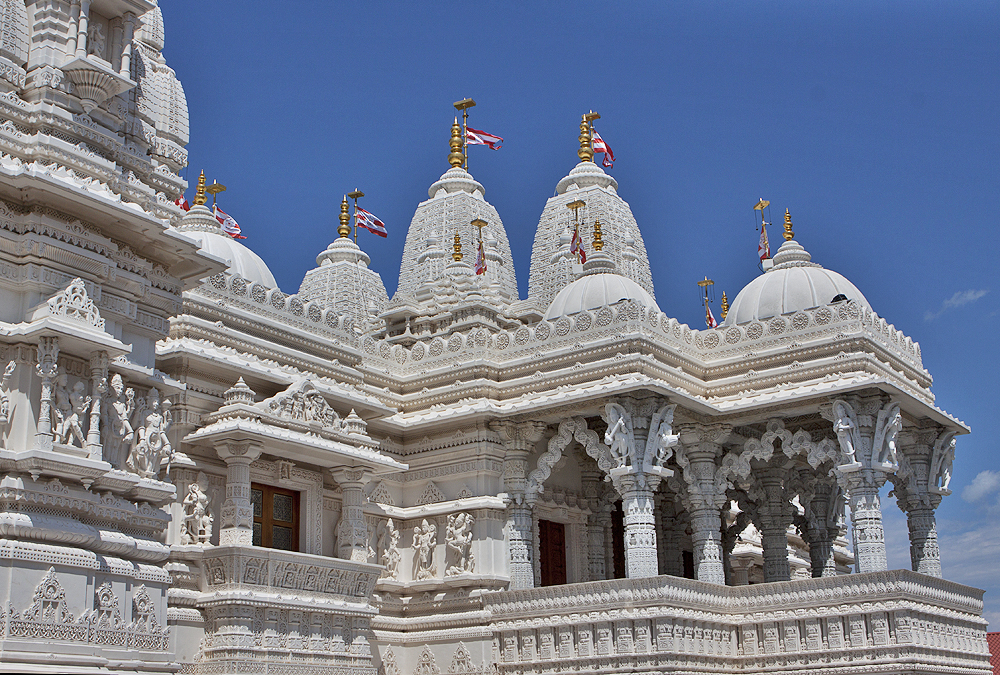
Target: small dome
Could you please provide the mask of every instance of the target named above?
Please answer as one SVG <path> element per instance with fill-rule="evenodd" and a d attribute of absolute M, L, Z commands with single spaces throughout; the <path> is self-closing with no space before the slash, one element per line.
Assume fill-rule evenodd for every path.
<path fill-rule="evenodd" d="M 845 277 L 812 262 L 810 254 L 794 240 L 785 241 L 773 258 L 774 266 L 748 284 L 735 298 L 728 312 L 724 325 L 740 324 L 754 320 L 761 320 L 829 304 L 836 299 L 853 300 L 870 309 L 869 303 L 860 291 Z"/>
<path fill-rule="evenodd" d="M 544 320 L 552 320 L 564 316 L 573 315 L 586 310 L 594 310 L 606 305 L 611 305 L 625 299 L 634 300 L 644 307 L 660 311 L 653 297 L 635 281 L 616 273 L 603 272 L 594 274 L 588 274 L 565 286 L 554 298 L 544 316 Z"/>
<path fill-rule="evenodd" d="M 0 57 L 8 59 L 19 67 L 23 67 L 27 61 L 29 48 L 29 18 L 24 0 L 0 0 L 0 33 L 2 37 L 0 41 Z"/>
<path fill-rule="evenodd" d="M 265 263 L 256 253 L 223 232 L 218 222 L 207 207 L 195 205 L 184 217 L 176 229 L 197 242 L 202 251 L 226 261 L 230 273 L 236 274 L 249 281 L 256 282 L 268 288 L 277 288 L 277 284 L 272 274 Z"/>

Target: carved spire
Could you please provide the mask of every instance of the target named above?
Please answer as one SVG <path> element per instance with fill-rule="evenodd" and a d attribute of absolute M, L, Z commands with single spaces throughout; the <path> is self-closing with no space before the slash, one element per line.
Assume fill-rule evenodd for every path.
<path fill-rule="evenodd" d="M 205 189 L 205 179 L 204 170 L 200 174 L 197 185 L 196 195 L 194 201 L 194 205 L 204 205 L 207 201 Z"/>
<path fill-rule="evenodd" d="M 462 151 L 463 145 L 461 130 L 461 126 L 455 117 L 451 130 L 451 138 L 449 144 L 452 152 L 448 155 L 448 160 L 452 167 L 461 167 L 464 161 L 464 155 Z"/>
<path fill-rule="evenodd" d="M 350 221 L 349 206 L 346 194 L 342 200 L 339 217 L 340 224 L 338 227 L 338 235 L 342 238 L 348 238 L 351 232 Z"/>

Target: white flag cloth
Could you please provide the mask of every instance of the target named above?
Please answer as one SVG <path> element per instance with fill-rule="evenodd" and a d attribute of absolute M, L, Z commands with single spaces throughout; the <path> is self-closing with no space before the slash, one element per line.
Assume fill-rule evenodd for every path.
<path fill-rule="evenodd" d="M 466 143 L 469 145 L 486 145 L 492 149 L 499 150 L 502 146 L 503 138 L 483 131 L 470 128 L 466 128 Z"/>
<path fill-rule="evenodd" d="M 615 160 L 614 154 L 612 150 L 594 129 L 592 132 L 592 144 L 594 153 L 604 153 L 604 157 L 602 162 L 603 166 L 610 168 L 612 167 Z"/>
<path fill-rule="evenodd" d="M 227 234 L 237 239 L 247 238 L 241 235 L 241 229 L 237 221 L 231 216 L 214 205 L 214 213 L 215 217 L 222 227 L 223 231 Z"/>
<path fill-rule="evenodd" d="M 355 215 L 357 227 L 362 227 L 379 236 L 383 237 L 387 237 L 387 231 L 383 222 L 378 218 L 369 212 L 357 206 Z"/>
<path fill-rule="evenodd" d="M 580 237 L 578 226 L 574 230 L 571 240 L 571 245 L 570 252 L 576 257 L 579 264 L 585 263 L 587 259 L 586 253 L 583 247 L 583 242 L 581 236 Z"/>
<path fill-rule="evenodd" d="M 483 243 L 484 242 L 480 241 L 478 247 L 475 269 L 476 274 L 479 275 L 484 274 L 487 270 L 487 263 L 484 250 Z"/>
<path fill-rule="evenodd" d="M 769 242 L 766 233 L 765 225 L 762 224 L 761 229 L 761 234 L 758 249 L 758 253 L 761 261 L 770 258 Z"/>
<path fill-rule="evenodd" d="M 716 320 L 710 308 L 706 304 L 706 323 L 709 328 L 714 328 L 718 325 Z"/>

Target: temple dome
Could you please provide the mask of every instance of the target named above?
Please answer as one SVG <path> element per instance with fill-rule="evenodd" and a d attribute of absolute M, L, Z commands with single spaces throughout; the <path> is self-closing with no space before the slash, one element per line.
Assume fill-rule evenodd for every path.
<path fill-rule="evenodd" d="M 304 301 L 316 301 L 341 313 L 349 314 L 357 318 L 361 323 L 374 321 L 385 308 L 389 300 L 380 274 L 368 267 L 371 258 L 348 237 L 341 236 L 335 240 L 316 257 L 317 267 L 306 272 L 297 295 Z"/>
<path fill-rule="evenodd" d="M 840 296 L 870 309 L 869 303 L 857 287 L 839 273 L 824 269 L 821 265 L 811 262 L 811 255 L 795 240 L 787 240 L 773 257 L 774 266 L 759 276 L 742 289 L 732 303 L 723 325 L 741 324 L 749 321 L 766 319 L 828 304 Z"/>
<path fill-rule="evenodd" d="M 202 251 L 227 261 L 229 273 L 238 275 L 249 281 L 256 282 L 268 288 L 277 288 L 277 283 L 265 262 L 254 252 L 224 232 L 210 210 L 203 205 L 192 206 L 182 219 L 176 229 L 197 242 Z"/>
<path fill-rule="evenodd" d="M 619 275 L 629 279 L 639 286 L 652 298 L 654 292 L 649 262 L 641 233 L 629 206 L 617 193 L 618 183 L 593 161 L 582 161 L 558 182 L 555 196 L 547 201 L 536 230 L 529 273 L 528 298 L 540 306 L 547 306 L 560 291 L 575 279 L 573 268 L 575 257 L 570 252 L 570 237 L 573 226 L 573 213 L 566 205 L 577 200 L 585 201 L 585 206 L 579 209 L 580 231 L 585 250 L 591 251 L 595 220 L 600 220 L 605 253 L 612 259 Z"/>
<path fill-rule="evenodd" d="M 564 316 L 571 316 L 584 311 L 593 310 L 625 300 L 633 300 L 644 308 L 660 311 L 652 295 L 636 282 L 616 272 L 614 260 L 605 252 L 595 252 L 584 266 L 584 275 L 562 288 L 550 304 L 544 316 L 544 320 L 552 320 Z"/>
<path fill-rule="evenodd" d="M 508 301 L 517 300 L 518 293 L 513 260 L 507 235 L 498 213 L 484 198 L 485 190 L 469 173 L 460 167 L 451 167 L 429 189 L 429 199 L 419 204 L 407 232 L 396 293 L 400 297 L 416 297 L 419 288 L 427 282 L 441 278 L 449 261 L 455 233 L 468 251 L 473 249 L 480 233 L 471 223 L 475 219 L 485 220 L 488 224 L 482 229 L 487 266 L 484 283 L 495 286 L 500 296 Z"/>

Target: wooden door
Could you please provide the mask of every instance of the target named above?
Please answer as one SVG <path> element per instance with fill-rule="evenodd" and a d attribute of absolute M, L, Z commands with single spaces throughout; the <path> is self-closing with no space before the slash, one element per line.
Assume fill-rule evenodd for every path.
<path fill-rule="evenodd" d="M 563 584 L 567 584 L 565 524 L 543 520 L 539 520 L 540 560 L 540 568 L 541 586 L 547 586 Z"/>

